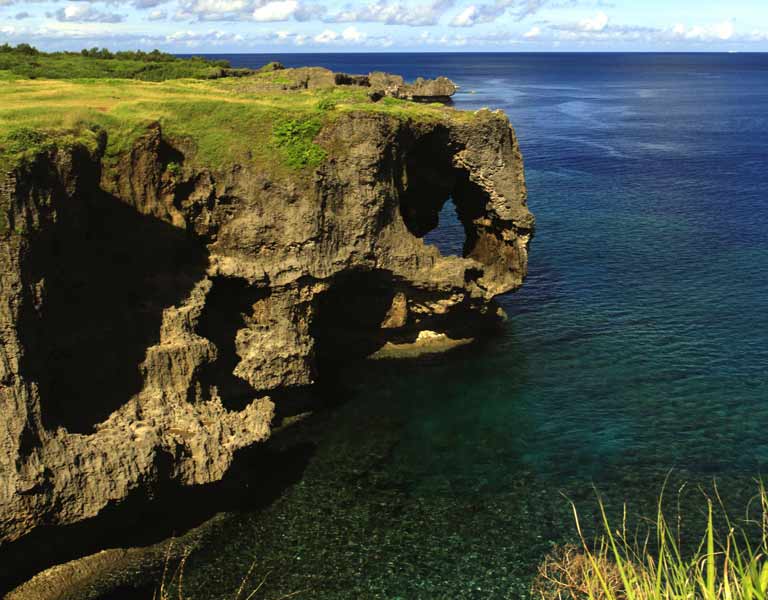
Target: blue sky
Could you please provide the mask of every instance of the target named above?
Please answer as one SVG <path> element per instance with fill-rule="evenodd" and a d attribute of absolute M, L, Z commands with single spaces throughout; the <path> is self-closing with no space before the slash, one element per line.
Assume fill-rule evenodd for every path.
<path fill-rule="evenodd" d="M 177 52 L 311 52 L 384 51 L 768 51 L 768 0 L 439 0 L 0 0 L 0 43 L 29 42 L 45 50 L 77 49 L 99 45 L 115 49 L 156 48 Z"/>

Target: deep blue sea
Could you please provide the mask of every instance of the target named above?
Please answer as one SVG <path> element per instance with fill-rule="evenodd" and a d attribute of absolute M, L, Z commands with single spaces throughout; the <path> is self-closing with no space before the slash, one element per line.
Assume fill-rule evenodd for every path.
<path fill-rule="evenodd" d="M 344 402 L 322 418 L 312 455 L 299 481 L 266 509 L 238 514 L 214 548 L 189 561 L 188 585 L 221 598 L 254 559 L 267 578 L 265 599 L 304 589 L 306 598 L 525 598 L 536 566 L 552 545 L 574 537 L 569 498 L 591 522 L 598 492 L 613 509 L 627 501 L 631 514 L 651 514 L 665 477 L 693 514 L 714 482 L 737 513 L 756 490 L 755 478 L 768 468 L 768 54 L 297 54 L 226 56 L 237 66 L 257 66 L 276 59 L 288 66 L 319 65 L 354 74 L 384 69 L 411 78 L 447 75 L 462 87 L 454 102 L 460 109 L 502 108 L 513 122 L 524 154 L 530 206 L 537 218 L 537 234 L 531 248 L 530 275 L 522 291 L 499 300 L 510 317 L 502 334 L 465 351 L 406 363 L 376 363 L 346 375 Z M 464 240 L 449 203 L 429 240 L 448 250 Z"/>

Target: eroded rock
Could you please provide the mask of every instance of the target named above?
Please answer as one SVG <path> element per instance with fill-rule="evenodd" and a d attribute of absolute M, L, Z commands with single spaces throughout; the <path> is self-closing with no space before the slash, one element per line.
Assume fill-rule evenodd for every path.
<path fill-rule="evenodd" d="M 342 86 L 354 86 L 370 88 L 369 95 L 376 100 L 387 97 L 418 102 L 435 102 L 448 103 L 459 88 L 448 78 L 442 76 L 435 79 L 418 78 L 412 83 L 407 83 L 402 76 L 377 71 L 364 75 L 337 73 L 323 67 L 301 67 L 286 71 L 279 86 L 286 90 L 308 89 L 312 90 Z M 264 67 L 261 72 L 277 71 L 281 69 Z"/>
<path fill-rule="evenodd" d="M 0 543 L 14 542 L 42 525 L 70 524 L 95 515 L 108 506 L 169 479 L 189 486 L 220 480 L 238 450 L 269 438 L 276 407 L 270 393 L 312 385 L 332 359 L 371 355 L 386 346 L 467 339 L 467 331 L 498 318 L 492 298 L 522 285 L 534 222 L 527 208 L 522 160 L 514 134 L 504 114 L 483 111 L 470 118 L 425 123 L 372 112 L 345 112 L 322 130 L 316 141 L 328 150 L 328 160 L 311 174 L 272 178 L 246 164 L 220 171 L 203 169 L 170 176 L 166 165 L 183 158 L 185 145 L 165 137 L 159 124 L 153 124 L 109 172 L 103 166 L 103 148 L 90 152 L 78 147 L 49 150 L 0 178 L 0 206 L 10 225 L 0 235 L 0 496 Z M 420 238 L 437 224 L 437 215 L 445 201 L 454 201 L 466 232 L 464 256 L 445 256 Z"/>
<path fill-rule="evenodd" d="M 370 87 L 379 95 L 421 102 L 449 102 L 451 98 L 457 91 L 457 86 L 449 79 L 445 77 L 440 77 L 430 80 L 419 77 L 411 84 L 406 83 L 401 76 L 380 72 L 371 72 L 368 77 Z"/>

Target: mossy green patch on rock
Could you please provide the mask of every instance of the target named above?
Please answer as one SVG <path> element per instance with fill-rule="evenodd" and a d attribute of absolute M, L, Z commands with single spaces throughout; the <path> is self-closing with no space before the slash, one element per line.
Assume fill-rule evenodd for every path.
<path fill-rule="evenodd" d="M 322 128 L 323 123 L 320 117 L 311 115 L 307 118 L 291 119 L 275 123 L 273 127 L 272 140 L 275 146 L 284 153 L 286 164 L 292 168 L 315 167 L 320 165 L 326 158 L 326 151 L 313 141 Z"/>

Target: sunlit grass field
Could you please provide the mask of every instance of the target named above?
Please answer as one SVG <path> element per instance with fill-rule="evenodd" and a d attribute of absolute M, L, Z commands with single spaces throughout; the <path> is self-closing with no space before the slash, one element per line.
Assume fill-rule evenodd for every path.
<path fill-rule="evenodd" d="M 185 146 L 194 148 L 193 156 L 187 157 L 195 164 L 212 168 L 253 161 L 268 166 L 306 167 L 307 161 L 291 153 L 292 138 L 273 139 L 276 131 L 282 128 L 303 139 L 315 136 L 325 123 L 348 111 L 372 111 L 425 121 L 469 118 L 466 114 L 438 105 L 420 105 L 388 98 L 375 103 L 368 97 L 366 88 L 348 86 L 293 90 L 282 89 L 284 80 L 290 81 L 291 69 L 274 73 L 256 74 L 252 77 L 211 80 L 188 79 L 151 82 L 122 79 L 25 80 L 8 78 L 0 88 L 0 161 L 8 164 L 40 150 L 40 143 L 81 143 L 94 146 L 100 132 L 107 132 L 106 161 L 122 155 L 152 122 L 160 123 L 165 137 L 186 139 Z M 43 132 L 43 136 L 30 136 L 28 131 Z M 275 153 L 275 145 L 286 150 Z M 309 152 L 316 159 L 321 155 Z"/>

